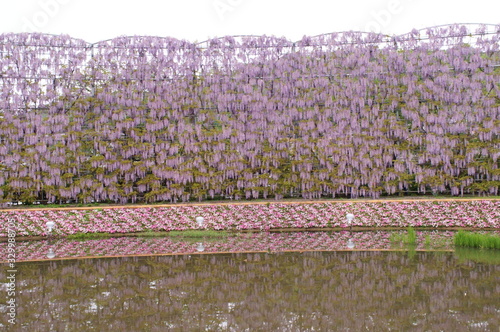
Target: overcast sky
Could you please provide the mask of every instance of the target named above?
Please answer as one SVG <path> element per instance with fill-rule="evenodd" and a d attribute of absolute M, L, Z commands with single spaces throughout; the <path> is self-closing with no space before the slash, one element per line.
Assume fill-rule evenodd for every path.
<path fill-rule="evenodd" d="M 231 35 L 264 35 L 284 36 L 294 41 L 305 35 L 312 36 L 324 33 L 352 30 L 380 32 L 391 35 L 409 32 L 414 28 L 418 29 L 437 25 L 455 23 L 481 23 L 500 24 L 500 1 L 496 0 L 453 1 L 445 0 L 277 0 L 76 0 L 0 0 L 1 5 L 0 18 L 0 33 L 13 32 L 41 32 L 55 34 L 65 34 L 91 42 L 95 42 L 119 36 L 143 35 L 166 36 L 193 41 L 203 41 L 210 38 Z"/>

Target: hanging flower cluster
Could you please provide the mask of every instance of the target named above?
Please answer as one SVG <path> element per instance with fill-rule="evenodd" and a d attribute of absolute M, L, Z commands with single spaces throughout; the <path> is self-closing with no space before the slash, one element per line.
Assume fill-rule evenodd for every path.
<path fill-rule="evenodd" d="M 417 31 L 390 38 L 381 35 L 349 32 L 304 38 L 297 42 L 275 37 L 226 37 L 195 44 L 171 38 L 143 37 L 122 37 L 93 44 L 67 37 L 25 33 L 0 35 L 0 199 L 4 202 L 15 200 L 57 202 L 74 201 L 83 202 L 100 201 L 125 202 L 184 201 L 218 196 L 236 199 L 299 196 L 310 198 L 342 196 L 354 197 L 413 192 L 498 194 L 500 179 L 500 27 L 481 26 L 473 31 L 464 26 L 454 25 Z"/>

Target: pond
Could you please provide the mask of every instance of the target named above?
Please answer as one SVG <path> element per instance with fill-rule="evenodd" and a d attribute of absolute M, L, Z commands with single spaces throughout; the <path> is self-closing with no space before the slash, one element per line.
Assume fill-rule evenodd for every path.
<path fill-rule="evenodd" d="M 500 265 L 498 252 L 485 250 L 439 251 L 361 251 L 286 252 L 213 254 L 199 253 L 177 255 L 142 257 L 125 257 L 23 262 L 18 263 L 17 325 L 15 330 L 9 326 L 5 312 L 0 317 L 0 324 L 13 330 L 54 331 L 325 331 L 397 330 L 402 331 L 496 331 L 500 323 Z"/>

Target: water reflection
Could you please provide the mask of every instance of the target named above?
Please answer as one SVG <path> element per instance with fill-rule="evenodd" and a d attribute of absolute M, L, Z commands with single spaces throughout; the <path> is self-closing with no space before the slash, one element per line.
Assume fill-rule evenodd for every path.
<path fill-rule="evenodd" d="M 347 252 L 266 253 L 114 258 L 26 263 L 17 264 L 20 271 L 18 290 L 18 322 L 25 330 L 44 331 L 110 331 L 199 331 L 297 331 L 360 330 L 436 331 L 488 330 L 500 325 L 499 313 L 500 308 L 499 291 L 500 265 L 455 258 L 453 253 L 416 252 L 411 255 L 401 252 Z M 6 315 L 0 315 L 0 323 L 6 325 Z"/>
<path fill-rule="evenodd" d="M 271 232 L 243 233 L 236 233 L 224 238 L 197 238 L 193 239 L 168 237 L 123 237 L 80 240 L 55 239 L 48 241 L 20 241 L 16 243 L 17 257 L 18 261 L 47 259 L 49 250 L 57 254 L 57 258 L 74 257 L 166 254 L 179 253 L 189 254 L 199 252 L 271 252 L 292 251 L 349 250 L 390 249 L 400 246 L 391 241 L 391 236 L 398 233 L 402 234 L 407 231 L 376 231 L 354 232 L 343 231 L 337 232 L 291 232 L 275 233 Z M 453 231 L 417 231 L 417 249 L 444 250 L 453 249 Z M 0 242 L 0 251 L 7 251 L 7 242 Z"/>

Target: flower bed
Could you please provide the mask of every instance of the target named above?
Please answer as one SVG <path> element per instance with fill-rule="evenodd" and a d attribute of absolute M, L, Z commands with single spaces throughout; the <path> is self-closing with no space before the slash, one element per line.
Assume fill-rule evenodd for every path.
<path fill-rule="evenodd" d="M 65 239 L 17 242 L 17 261 L 36 260 L 43 260 L 48 259 L 48 252 L 53 253 L 56 258 L 68 258 L 100 256 L 143 255 L 168 254 L 188 254 L 200 252 L 200 242 L 204 253 L 235 252 L 250 252 L 317 251 L 346 250 L 348 240 L 352 241 L 355 250 L 385 250 L 403 247 L 399 244 L 392 242 L 390 238 L 394 231 L 376 231 L 358 232 L 340 231 L 338 232 L 267 232 L 241 233 L 222 239 L 194 239 L 163 237 L 123 237 L 96 239 L 84 241 Z M 455 232 L 449 231 L 418 231 L 417 236 L 417 244 L 414 249 L 444 249 L 449 250 L 453 248 L 453 236 Z M 1 250 L 6 250 L 7 243 L 3 241 L 0 245 Z M 407 231 L 396 231 L 404 234 Z"/>
<path fill-rule="evenodd" d="M 17 236 L 47 236 L 46 222 L 51 221 L 55 223 L 54 234 L 63 236 L 78 233 L 130 233 L 150 230 L 155 231 L 164 231 L 198 229 L 195 218 L 199 216 L 204 217 L 205 222 L 202 228 L 220 230 L 245 230 L 258 229 L 262 230 L 296 228 L 302 229 L 313 228 L 348 227 L 345 215 L 350 212 L 355 216 L 351 226 L 360 227 L 432 227 L 436 228 L 457 227 L 499 229 L 500 225 L 500 200 L 480 200 L 462 201 L 437 200 L 431 201 L 346 202 L 297 203 L 293 204 L 279 203 L 245 204 L 184 205 L 163 207 L 137 207 L 61 210 L 4 210 L 0 212 L 0 221 L 14 220 Z M 0 237 L 7 237 L 7 223 L 0 224 Z"/>

